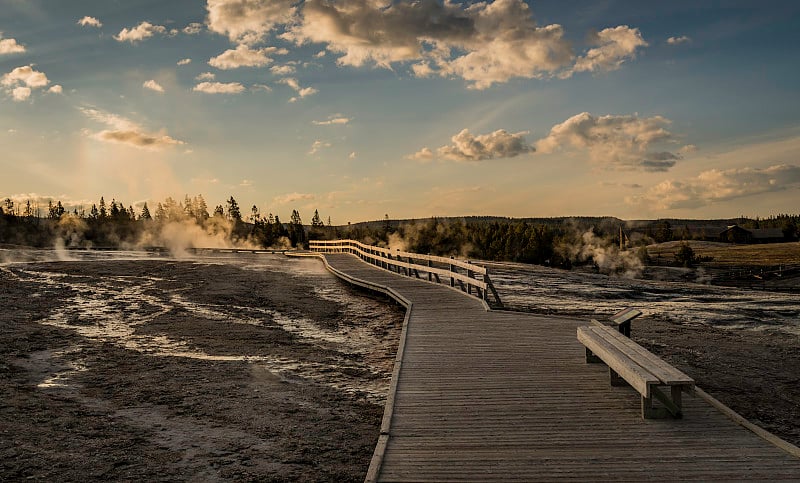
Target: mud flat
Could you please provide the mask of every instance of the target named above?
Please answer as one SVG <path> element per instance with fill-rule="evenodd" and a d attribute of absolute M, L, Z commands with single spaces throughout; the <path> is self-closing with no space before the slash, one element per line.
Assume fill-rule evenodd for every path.
<path fill-rule="evenodd" d="M 0 470 L 1 480 L 88 481 L 128 480 L 363 481 L 377 438 L 403 314 L 400 308 L 347 287 L 325 271 L 319 261 L 290 259 L 271 255 L 243 255 L 211 257 L 178 261 L 133 254 L 122 256 L 92 254 L 75 261 L 8 263 L 0 265 Z"/>

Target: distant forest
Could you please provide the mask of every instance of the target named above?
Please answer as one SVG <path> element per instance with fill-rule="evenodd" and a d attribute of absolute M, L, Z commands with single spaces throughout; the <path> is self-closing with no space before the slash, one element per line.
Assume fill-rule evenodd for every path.
<path fill-rule="evenodd" d="M 263 215 L 255 205 L 245 215 L 232 195 L 225 203 L 210 210 L 202 194 L 179 201 L 169 198 L 150 207 L 146 202 L 138 211 L 113 199 L 109 203 L 102 197 L 86 211 L 81 209 L 66 210 L 60 201 L 51 201 L 45 209 L 27 202 L 21 205 L 7 198 L 0 205 L 0 243 L 6 245 L 42 247 L 62 246 L 66 248 L 138 248 L 171 246 L 177 243 L 186 248 L 241 246 L 256 248 L 306 248 L 309 240 L 320 239 L 351 238 L 367 243 L 411 252 L 497 261 L 509 261 L 566 267 L 589 260 L 623 246 L 645 262 L 647 256 L 645 245 L 675 240 L 712 239 L 728 226 L 735 225 L 747 229 L 778 229 L 783 241 L 797 240 L 800 215 L 781 215 L 752 219 L 744 217 L 719 220 L 682 220 L 672 219 L 625 221 L 612 217 L 513 218 L 491 217 L 432 218 L 417 220 L 392 220 L 387 213 L 383 220 L 336 226 L 324 222 L 316 209 L 309 224 L 304 223 L 299 212 L 293 209 L 287 223 L 271 213 Z"/>

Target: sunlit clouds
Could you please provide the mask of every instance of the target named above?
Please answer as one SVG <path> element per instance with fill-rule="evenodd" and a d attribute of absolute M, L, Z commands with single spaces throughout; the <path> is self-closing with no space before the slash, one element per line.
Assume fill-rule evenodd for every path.
<path fill-rule="evenodd" d="M 319 121 L 315 120 L 311 122 L 315 125 L 325 126 L 338 125 L 345 125 L 349 123 L 350 119 L 346 117 L 339 115 L 335 115 L 324 121 Z"/>
<path fill-rule="evenodd" d="M 194 85 L 193 91 L 209 94 L 237 94 L 244 92 L 245 88 L 241 83 L 235 82 L 226 83 L 216 82 L 201 82 L 195 86 Z"/>
<path fill-rule="evenodd" d="M 11 54 L 22 53 L 26 51 L 25 47 L 17 42 L 17 40 L 13 38 L 3 38 L 2 32 L 0 32 L 0 55 L 6 55 Z"/>
<path fill-rule="evenodd" d="M 16 102 L 21 102 L 29 99 L 34 91 L 47 86 L 50 82 L 46 75 L 42 72 L 36 70 L 30 65 L 15 68 L 1 77 L 0 78 L 0 84 L 5 89 L 7 94 Z"/>
<path fill-rule="evenodd" d="M 498 158 L 511 158 L 523 154 L 530 153 L 536 149 L 525 141 L 526 132 L 510 133 L 501 129 L 488 134 L 474 136 L 466 128 L 451 138 L 452 144 L 437 148 L 435 152 L 426 147 L 408 157 L 411 159 L 425 161 L 435 159 L 458 161 L 480 161 Z"/>
<path fill-rule="evenodd" d="M 151 24 L 150 22 L 144 21 L 135 27 L 129 28 L 123 28 L 118 34 L 114 36 L 114 39 L 120 42 L 136 43 L 152 37 L 157 34 L 165 34 L 167 30 L 165 26 Z"/>
<path fill-rule="evenodd" d="M 691 43 L 691 38 L 687 36 L 683 35 L 684 36 L 673 37 L 669 37 L 667 40 L 667 44 L 672 45 L 678 45 Z"/>
<path fill-rule="evenodd" d="M 183 2 L 64 2 L 0 0 L 6 13 L 0 23 L 0 138 L 7 167 L 0 178 L 0 192 L 63 192 L 74 199 L 97 199 L 99 186 L 124 199 L 159 199 L 201 189 L 216 201 L 236 196 L 242 206 L 319 208 L 322 215 L 347 220 L 446 215 L 558 216 L 562 215 L 667 216 L 734 215 L 794 211 L 800 184 L 794 181 L 800 153 L 799 65 L 791 55 L 800 35 L 792 20 L 800 7 L 785 0 L 766 8 L 745 2 L 734 9 L 715 4 L 694 11 L 689 22 L 685 8 L 672 2 L 537 2 L 533 0 L 187 0 Z M 128 170 L 109 169 L 111 159 L 131 164 Z"/>
<path fill-rule="evenodd" d="M 287 85 L 297 92 L 297 96 L 290 98 L 288 102 L 294 102 L 300 99 L 316 94 L 318 90 L 312 87 L 302 87 L 299 82 L 296 78 L 283 78 L 278 80 L 278 82 Z"/>
<path fill-rule="evenodd" d="M 269 54 L 284 55 L 289 52 L 285 49 L 278 49 L 274 47 L 269 47 L 261 49 L 253 49 L 244 44 L 240 44 L 234 49 L 230 49 L 217 56 L 210 59 L 208 63 L 212 66 L 223 70 L 234 69 L 244 67 L 262 67 L 274 61 Z"/>
<path fill-rule="evenodd" d="M 717 202 L 800 188 L 800 166 L 792 165 L 776 165 L 765 168 L 714 169 L 702 172 L 695 177 L 681 180 L 666 180 L 650 188 L 641 196 L 628 197 L 626 201 L 631 204 L 645 204 L 659 210 L 666 210 L 678 208 L 699 208 Z"/>
<path fill-rule="evenodd" d="M 143 127 L 131 120 L 115 114 L 89 107 L 84 107 L 79 110 L 89 119 L 97 123 L 104 125 L 108 128 L 99 131 L 85 130 L 84 134 L 93 139 L 104 142 L 113 143 L 143 149 L 157 150 L 176 145 L 182 145 L 186 143 L 173 138 L 162 132 L 158 133 L 147 132 Z"/>
<path fill-rule="evenodd" d="M 548 136 L 538 141 L 535 146 L 540 153 L 552 153 L 564 150 L 573 150 L 586 152 L 593 163 L 598 166 L 613 169 L 628 169 L 648 171 L 667 171 L 682 157 L 681 153 L 653 149 L 657 145 L 676 139 L 668 129 L 672 121 L 660 116 L 645 118 L 634 115 L 612 115 L 596 116 L 584 111 L 552 127 Z M 683 152 L 691 152 L 693 148 L 688 148 Z"/>
<path fill-rule="evenodd" d="M 148 80 L 143 83 L 143 88 L 160 93 L 164 93 L 165 91 L 163 87 L 156 81 L 151 79 L 152 80 Z"/>
<path fill-rule="evenodd" d="M 591 36 L 591 44 L 596 45 L 577 59 L 573 70 L 577 72 L 586 71 L 607 71 L 619 69 L 626 60 L 634 58 L 637 50 L 648 46 L 642 37 L 639 29 L 626 26 L 620 26 L 613 28 L 606 28 Z"/>
<path fill-rule="evenodd" d="M 206 8 L 208 12 L 207 26 L 210 31 L 225 35 L 232 41 L 247 43 L 253 43 L 262 39 L 278 25 L 289 23 L 293 16 L 295 9 L 291 0 L 273 0 L 269 1 L 253 0 L 208 0 Z"/>
<path fill-rule="evenodd" d="M 98 19 L 94 17 L 89 16 L 85 16 L 76 22 L 79 25 L 85 27 L 90 27 L 99 28 L 103 26 L 102 22 Z"/>

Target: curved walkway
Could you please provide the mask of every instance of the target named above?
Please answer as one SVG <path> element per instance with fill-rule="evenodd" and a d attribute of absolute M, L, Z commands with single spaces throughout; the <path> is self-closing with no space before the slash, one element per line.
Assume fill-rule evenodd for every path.
<path fill-rule="evenodd" d="M 584 347 L 576 340 L 576 329 L 584 321 L 487 310 L 482 301 L 449 288 L 378 269 L 349 254 L 327 254 L 322 257 L 330 271 L 353 283 L 389 294 L 408 308 L 380 439 L 366 480 L 371 481 L 529 481 L 562 479 L 581 480 L 760 480 L 800 479 L 800 458 L 794 446 L 777 447 L 734 421 L 701 396 L 685 396 L 683 420 L 641 420 L 639 394 L 630 388 L 610 387 L 605 365 L 584 363 Z"/>

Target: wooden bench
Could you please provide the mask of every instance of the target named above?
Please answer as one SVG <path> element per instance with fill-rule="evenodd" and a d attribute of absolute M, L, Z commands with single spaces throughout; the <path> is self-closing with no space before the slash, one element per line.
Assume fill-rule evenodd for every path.
<path fill-rule="evenodd" d="M 577 338 L 586 347 L 586 363 L 603 362 L 609 367 L 611 386 L 625 385 L 625 381 L 641 394 L 641 413 L 643 418 L 682 417 L 682 391 L 692 392 L 694 388 L 694 380 L 636 343 L 613 328 L 596 323 L 589 326 L 577 327 Z M 667 396 L 659 387 L 670 387 L 670 396 Z M 658 400 L 664 407 L 654 407 L 653 399 Z"/>

